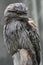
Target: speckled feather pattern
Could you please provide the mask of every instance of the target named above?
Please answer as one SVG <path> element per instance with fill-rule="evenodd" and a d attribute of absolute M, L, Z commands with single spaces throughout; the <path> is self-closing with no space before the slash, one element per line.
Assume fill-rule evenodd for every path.
<path fill-rule="evenodd" d="M 40 61 L 40 51 L 39 40 L 39 36 L 36 30 L 33 30 L 33 28 L 29 29 L 30 30 L 26 29 L 30 26 L 26 27 L 26 23 L 24 23 L 21 21 L 22 22 L 18 21 L 14 21 L 13 19 L 13 21 L 7 24 L 6 25 L 4 29 L 5 33 L 4 31 L 4 35 L 6 43 L 8 49 L 8 53 L 12 55 L 18 51 L 18 49 L 22 49 L 22 48 L 26 49 L 30 49 L 34 55 L 35 54 L 36 54 L 36 58 L 39 63 Z"/>
<path fill-rule="evenodd" d="M 32 19 L 27 17 L 27 13 L 28 9 L 25 5 L 24 3 L 15 3 L 8 5 L 9 6 L 5 9 L 4 16 L 5 18 L 4 19 L 6 23 L 5 22 L 3 33 L 5 44 L 8 50 L 8 53 L 12 55 L 12 56 L 16 53 L 17 53 L 22 49 L 26 49 L 29 53 L 30 51 L 30 56 L 33 64 L 31 65 L 39 65 L 40 63 L 40 40 L 39 35 L 37 31 L 37 28 Z M 28 63 L 27 65 L 29 65 Z M 22 56 L 22 55 L 21 54 L 21 56 Z"/>

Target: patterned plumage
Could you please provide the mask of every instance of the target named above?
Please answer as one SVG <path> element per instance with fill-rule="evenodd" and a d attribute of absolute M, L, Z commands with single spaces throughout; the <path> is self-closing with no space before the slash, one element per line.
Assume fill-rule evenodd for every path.
<path fill-rule="evenodd" d="M 11 4 L 6 9 L 4 13 L 5 21 L 7 23 L 4 25 L 4 31 L 3 31 L 4 39 L 6 43 L 6 45 L 8 50 L 8 53 L 12 55 L 19 51 L 20 49 L 25 49 L 29 51 L 29 49 L 32 55 L 30 56 L 33 57 L 32 59 L 35 59 L 33 60 L 33 65 L 34 65 L 34 63 L 37 65 L 38 64 L 39 65 L 40 64 L 40 44 L 39 43 L 40 43 L 39 34 L 38 34 L 36 25 L 34 24 L 34 21 L 31 18 L 27 18 L 27 7 L 25 6 L 25 4 L 22 3 L 15 3 L 15 4 Z M 35 60 L 35 61 L 34 61 Z"/>

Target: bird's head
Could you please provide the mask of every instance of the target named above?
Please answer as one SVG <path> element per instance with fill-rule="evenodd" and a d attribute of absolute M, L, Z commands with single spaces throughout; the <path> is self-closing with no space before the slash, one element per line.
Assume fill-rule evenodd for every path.
<path fill-rule="evenodd" d="M 27 14 L 28 9 L 24 3 L 14 3 L 9 5 L 8 5 L 5 10 L 4 13 L 5 20 L 7 20 L 9 18 L 22 18 L 28 15 Z"/>

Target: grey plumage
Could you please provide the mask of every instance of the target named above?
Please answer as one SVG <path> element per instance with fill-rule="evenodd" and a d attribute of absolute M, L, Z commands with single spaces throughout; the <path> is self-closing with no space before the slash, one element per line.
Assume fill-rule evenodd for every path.
<path fill-rule="evenodd" d="M 4 25 L 4 31 L 3 31 L 4 33 L 3 34 L 4 34 L 4 39 L 6 43 L 6 45 L 8 49 L 8 53 L 12 55 L 19 51 L 19 50 L 23 48 L 23 49 L 30 50 L 33 57 L 32 59 L 34 58 L 35 61 L 33 61 L 33 65 L 34 65 L 34 63 L 37 65 L 38 62 L 38 65 L 40 64 L 40 46 L 39 43 L 40 43 L 40 40 L 39 40 L 39 35 L 37 31 L 37 28 L 31 23 L 29 21 L 31 20 L 27 18 L 27 7 L 25 6 L 25 4 L 22 3 L 15 3 L 15 4 L 11 4 L 6 9 L 4 13 L 5 21 L 7 23 Z M 36 62 L 36 63 L 35 62 Z"/>

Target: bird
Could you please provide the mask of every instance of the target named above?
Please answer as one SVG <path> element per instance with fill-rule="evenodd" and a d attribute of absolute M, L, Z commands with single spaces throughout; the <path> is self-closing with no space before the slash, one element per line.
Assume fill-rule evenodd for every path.
<path fill-rule="evenodd" d="M 34 20 L 31 19 L 33 18 L 28 18 L 27 13 L 28 15 L 27 11 L 28 13 L 28 7 L 25 7 L 27 6 L 23 3 L 12 3 L 14 4 L 9 4 L 6 8 L 4 12 L 4 19 L 5 23 L 3 31 L 3 35 L 5 44 L 8 50 L 8 53 L 12 55 L 10 56 L 12 56 L 18 52 L 20 52 L 21 49 L 25 49 L 24 50 L 22 50 L 27 52 L 28 50 L 28 54 L 30 51 L 31 60 L 32 58 L 33 65 L 39 65 L 40 63 L 40 39 L 39 35 L 36 24 L 35 24 Z M 24 55 L 24 57 L 25 57 L 25 56 Z M 28 65 L 29 65 L 29 64 L 28 63 Z"/>

